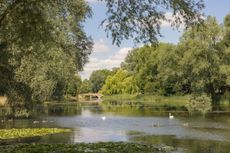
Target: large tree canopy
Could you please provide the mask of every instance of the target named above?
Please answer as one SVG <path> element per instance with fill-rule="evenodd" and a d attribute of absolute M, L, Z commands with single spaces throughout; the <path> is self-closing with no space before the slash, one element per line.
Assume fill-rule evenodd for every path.
<path fill-rule="evenodd" d="M 26 102 L 31 101 L 28 99 L 39 100 L 43 100 L 51 98 L 52 96 L 57 97 L 63 94 L 66 84 L 74 77 L 76 72 L 82 69 L 84 64 L 87 62 L 88 56 L 91 52 L 92 44 L 91 38 L 87 37 L 83 29 L 82 22 L 91 15 L 90 8 L 84 0 L 49 0 L 45 1 L 41 0 L 0 0 L 0 52 L 1 56 L 0 67 L 0 79 L 1 91 L 8 96 L 8 101 L 14 105 L 18 102 Z"/>
<path fill-rule="evenodd" d="M 161 24 L 165 21 L 170 22 L 173 27 L 178 27 L 183 24 L 188 27 L 197 23 L 201 21 L 203 15 L 199 12 L 204 8 L 203 0 L 100 0 L 105 2 L 107 7 L 107 17 L 102 23 L 106 30 L 113 38 L 113 43 L 119 45 L 123 39 L 128 39 L 133 38 L 137 42 L 143 42 L 145 43 L 152 42 L 150 43 L 157 42 L 157 36 L 160 36 L 160 30 Z M 165 15 L 170 12 L 173 18 L 169 19 Z"/>

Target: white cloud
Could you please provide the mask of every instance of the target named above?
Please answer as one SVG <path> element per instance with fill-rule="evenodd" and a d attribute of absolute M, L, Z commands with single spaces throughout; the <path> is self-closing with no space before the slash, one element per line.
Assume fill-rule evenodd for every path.
<path fill-rule="evenodd" d="M 174 14 L 170 12 L 166 12 L 165 15 L 165 20 L 161 21 L 161 26 L 164 27 L 171 27 L 171 25 L 174 21 L 175 22 L 176 19 L 178 18 L 182 18 L 182 16 L 178 14 L 176 15 L 172 15 Z M 180 26 L 181 29 L 182 27 L 182 30 L 185 26 L 183 22 Z"/>
<path fill-rule="evenodd" d="M 90 58 L 89 63 L 86 64 L 84 68 L 84 71 L 80 73 L 83 79 L 84 78 L 89 78 L 90 75 L 93 71 L 101 69 L 111 69 L 115 67 L 119 67 L 121 63 L 122 62 L 123 62 L 125 58 L 128 53 L 132 48 L 126 47 L 127 48 L 122 48 L 115 54 L 106 59 L 100 59 L 92 57 Z"/>
<path fill-rule="evenodd" d="M 101 2 L 99 0 L 85 0 L 90 3 L 94 3 Z"/>
<path fill-rule="evenodd" d="M 95 53 L 102 53 L 110 51 L 109 50 L 109 48 L 103 39 L 99 39 L 101 40 L 94 42 L 93 51 Z"/>

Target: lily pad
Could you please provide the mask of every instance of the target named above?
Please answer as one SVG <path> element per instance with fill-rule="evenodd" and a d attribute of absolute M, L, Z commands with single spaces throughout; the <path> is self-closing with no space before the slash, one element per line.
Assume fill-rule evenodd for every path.
<path fill-rule="evenodd" d="M 14 128 L 10 129 L 0 129 L 0 139 L 4 139 L 3 140 L 7 139 L 11 139 L 24 138 L 29 137 L 44 136 L 50 134 L 54 134 L 66 132 L 70 132 L 70 129 L 54 128 L 23 128 L 17 129 Z"/>

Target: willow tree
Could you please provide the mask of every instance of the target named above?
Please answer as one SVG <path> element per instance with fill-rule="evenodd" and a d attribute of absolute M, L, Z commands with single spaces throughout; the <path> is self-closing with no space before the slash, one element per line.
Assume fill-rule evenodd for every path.
<path fill-rule="evenodd" d="M 63 92 L 68 80 L 72 78 L 78 70 L 82 69 L 84 64 L 87 62 L 88 56 L 91 52 L 92 42 L 90 38 L 85 35 L 82 24 L 91 14 L 90 8 L 84 0 L 45 0 L 0 0 L 0 44 L 1 48 L 0 74 L 1 76 L 0 83 L 5 94 L 7 95 L 9 104 L 15 109 L 23 107 L 29 108 L 31 100 L 42 100 L 49 99 L 53 96 L 58 97 L 54 94 L 57 90 Z"/>
<path fill-rule="evenodd" d="M 99 0 L 105 2 L 107 7 L 107 17 L 102 23 L 108 33 L 112 38 L 114 44 L 120 45 L 122 40 L 127 39 L 134 38 L 134 42 L 153 43 L 157 43 L 157 37 L 161 36 L 160 31 L 161 25 L 165 22 L 169 22 L 173 28 L 177 28 L 183 25 L 186 27 L 202 22 L 202 15 L 201 11 L 204 7 L 204 3 L 203 0 Z"/>

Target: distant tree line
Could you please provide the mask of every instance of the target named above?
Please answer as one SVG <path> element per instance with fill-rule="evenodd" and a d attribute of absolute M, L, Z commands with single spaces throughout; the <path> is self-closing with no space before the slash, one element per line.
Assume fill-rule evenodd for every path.
<path fill-rule="evenodd" d="M 207 17 L 207 18 L 202 25 L 195 25 L 189 28 L 185 31 L 180 39 L 180 42 L 176 45 L 164 43 L 160 43 L 157 45 L 147 45 L 143 47 L 134 49 L 130 51 L 118 71 L 112 75 L 108 76 L 105 81 L 103 80 L 104 84 L 100 90 L 100 92 L 107 95 L 118 94 L 132 94 L 136 93 L 143 94 L 174 95 L 183 95 L 188 94 L 192 95 L 190 99 L 191 103 L 195 101 L 201 101 L 195 104 L 202 104 L 203 100 L 205 107 L 210 108 L 209 103 L 210 102 L 217 105 L 222 95 L 229 97 L 230 93 L 230 18 L 230 14 L 224 18 L 224 25 L 219 25 L 214 17 Z M 94 78 L 94 72 L 91 77 L 93 83 Z M 95 77 L 95 78 L 99 79 L 99 77 Z"/>

